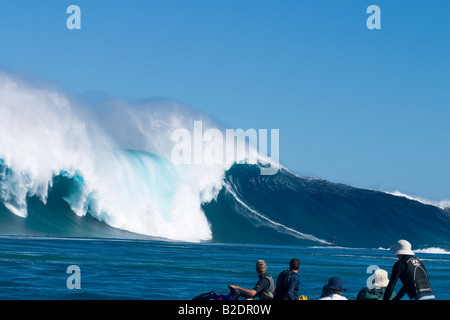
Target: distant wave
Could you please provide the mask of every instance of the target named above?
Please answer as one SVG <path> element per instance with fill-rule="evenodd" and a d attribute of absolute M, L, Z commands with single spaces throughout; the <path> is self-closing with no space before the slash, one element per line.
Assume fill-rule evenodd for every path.
<path fill-rule="evenodd" d="M 302 178 L 283 168 L 275 176 L 261 176 L 253 165 L 236 165 L 226 171 L 224 180 L 227 187 L 219 193 L 217 199 L 203 206 L 209 221 L 212 221 L 213 238 L 222 241 L 239 241 L 266 238 L 266 242 L 301 243 L 312 245 L 324 242 L 330 243 L 333 237 L 337 246 L 355 248 L 388 246 L 400 239 L 407 239 L 417 248 L 434 246 L 445 249 L 450 248 L 448 235 L 450 231 L 450 218 L 447 212 L 439 208 L 382 192 L 360 189 L 319 179 Z M 284 227 L 299 233 L 297 238 L 292 233 L 289 238 L 284 238 L 289 233 Z M 273 235 L 273 230 L 278 230 L 278 238 Z M 233 220 L 233 225 L 226 223 Z M 278 223 L 271 225 L 270 221 Z"/>
<path fill-rule="evenodd" d="M 423 253 L 440 254 L 450 254 L 450 251 L 447 251 L 441 248 L 435 247 L 430 247 L 432 248 L 428 248 L 413 250 L 416 253 Z"/>
<path fill-rule="evenodd" d="M 415 253 L 420 253 L 437 254 L 450 254 L 450 251 L 437 247 L 428 247 L 430 248 L 426 248 L 411 250 Z M 376 250 L 383 250 L 387 251 L 391 250 L 388 248 L 384 248 L 380 247 Z"/>

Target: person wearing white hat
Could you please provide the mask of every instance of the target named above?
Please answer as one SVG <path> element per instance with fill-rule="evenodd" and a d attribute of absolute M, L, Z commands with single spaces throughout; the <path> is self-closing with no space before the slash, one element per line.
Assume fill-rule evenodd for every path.
<path fill-rule="evenodd" d="M 377 269 L 374 273 L 374 280 L 372 288 L 366 287 L 361 289 L 357 296 L 356 300 L 382 300 L 387 286 L 389 285 L 388 272 L 382 269 Z M 396 296 L 394 291 L 391 295 L 391 299 Z"/>
<path fill-rule="evenodd" d="M 389 283 L 388 275 L 387 271 L 382 269 L 379 269 L 374 272 L 374 283 L 373 283 L 375 287 L 386 288 Z"/>
<path fill-rule="evenodd" d="M 392 300 L 400 300 L 406 293 L 411 300 L 435 300 L 430 284 L 428 275 L 422 262 L 419 258 L 414 257 L 414 252 L 411 250 L 412 246 L 407 240 L 399 240 L 398 242 L 391 246 L 390 251 L 396 255 L 399 260 L 394 265 L 391 274 L 391 278 L 384 295 L 383 300 L 389 300 L 391 296 L 398 279 L 400 279 L 403 285 L 398 294 Z"/>
<path fill-rule="evenodd" d="M 383 300 L 384 293 L 389 283 L 389 280 L 387 271 L 382 269 L 377 269 L 373 274 L 373 280 L 372 285 L 369 289 L 369 287 L 362 288 L 357 295 L 356 300 Z M 391 295 L 391 299 L 397 295 L 394 291 Z"/>

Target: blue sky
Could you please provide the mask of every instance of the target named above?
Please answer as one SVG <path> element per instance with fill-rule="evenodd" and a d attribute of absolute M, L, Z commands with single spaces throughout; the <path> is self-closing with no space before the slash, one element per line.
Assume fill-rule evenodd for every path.
<path fill-rule="evenodd" d="M 30 75 L 56 84 L 71 94 L 79 94 L 91 90 L 99 90 L 128 99 L 159 97 L 172 99 L 204 111 L 231 128 L 280 129 L 280 162 L 298 174 L 322 178 L 359 187 L 390 191 L 399 190 L 405 193 L 437 200 L 450 199 L 450 1 L 305 1 L 230 0 L 88 1 L 22 1 L 0 0 L 0 69 Z M 81 30 L 68 30 L 66 9 L 71 3 L 81 7 Z M 381 30 L 368 30 L 366 8 L 373 3 L 381 8 Z"/>

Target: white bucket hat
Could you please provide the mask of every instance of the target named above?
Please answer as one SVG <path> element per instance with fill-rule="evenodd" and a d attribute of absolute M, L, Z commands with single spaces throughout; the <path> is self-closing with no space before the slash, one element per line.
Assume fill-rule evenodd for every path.
<path fill-rule="evenodd" d="M 389 284 L 388 273 L 386 270 L 381 269 L 377 269 L 374 273 L 374 286 L 382 288 L 385 288 Z"/>
<path fill-rule="evenodd" d="M 390 247 L 390 251 L 396 255 L 414 255 L 414 253 L 411 249 L 411 245 L 408 241 L 404 240 L 399 240 L 399 241 Z"/>

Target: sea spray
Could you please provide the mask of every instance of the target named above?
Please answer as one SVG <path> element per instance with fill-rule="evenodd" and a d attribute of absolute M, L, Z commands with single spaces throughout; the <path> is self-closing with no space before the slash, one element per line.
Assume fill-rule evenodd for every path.
<path fill-rule="evenodd" d="M 27 198 L 37 197 L 45 204 L 55 177 L 62 175 L 70 178 L 77 177 L 79 184 L 77 194 L 64 197 L 76 215 L 83 216 L 89 211 L 90 215 L 112 226 L 134 232 L 177 240 L 198 241 L 211 239 L 211 230 L 201 207 L 202 202 L 213 199 L 221 187 L 222 176 L 227 168 L 176 167 L 164 158 L 164 149 L 170 139 L 170 134 L 166 139 L 165 134 L 181 123 L 187 115 L 171 114 L 166 130 L 161 121 L 156 124 L 158 113 L 146 104 L 136 109 L 131 106 L 115 109 L 123 120 L 119 125 L 113 121 L 117 115 L 112 108 L 104 118 L 98 117 L 82 104 L 54 90 L 30 85 L 5 73 L 0 73 L 0 158 L 2 162 L 2 172 L 0 177 L 1 201 L 12 212 L 23 217 L 27 216 Z M 113 136 L 107 129 L 112 126 L 118 129 Z M 121 116 L 124 112 L 130 115 L 129 119 Z M 141 148 L 137 151 L 131 150 L 133 146 Z M 134 132 L 133 136 L 126 136 L 130 132 Z M 149 153 L 159 151 L 159 155 Z M 161 119 L 168 117 L 166 112 Z"/>

